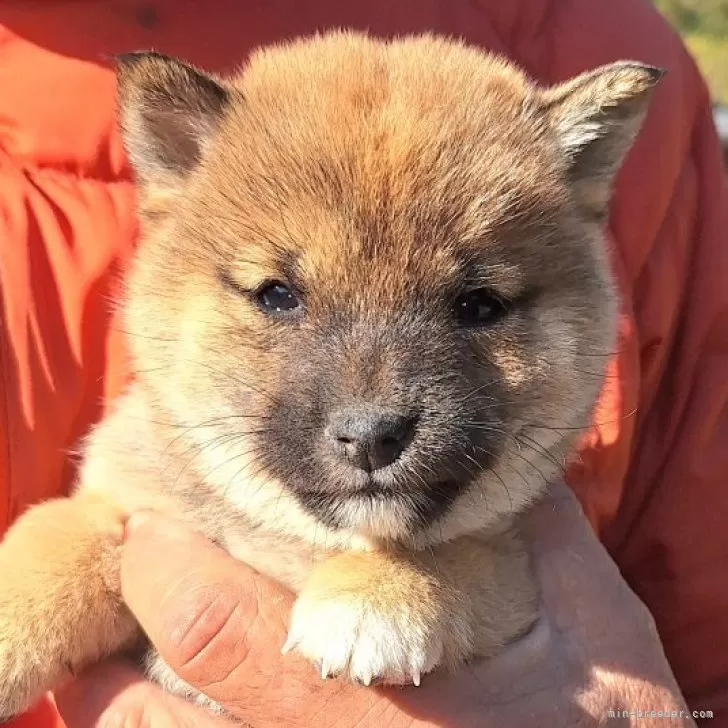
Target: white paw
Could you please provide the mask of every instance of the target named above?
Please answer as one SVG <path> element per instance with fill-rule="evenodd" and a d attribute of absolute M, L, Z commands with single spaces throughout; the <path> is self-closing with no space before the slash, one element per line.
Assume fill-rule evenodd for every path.
<path fill-rule="evenodd" d="M 399 685 L 412 683 L 419 686 L 421 676 L 437 667 L 443 656 L 443 631 L 438 625 L 428 625 L 409 610 L 403 608 L 393 612 L 384 613 L 362 598 L 351 595 L 323 599 L 307 596 L 304 590 L 294 605 L 288 638 L 283 648 L 284 653 L 295 650 L 320 667 L 322 678 L 343 675 L 366 686 L 376 682 Z"/>

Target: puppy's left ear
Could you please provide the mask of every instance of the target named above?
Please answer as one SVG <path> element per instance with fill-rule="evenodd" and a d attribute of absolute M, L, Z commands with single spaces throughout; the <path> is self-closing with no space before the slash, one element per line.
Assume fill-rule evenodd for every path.
<path fill-rule="evenodd" d="M 192 169 L 199 163 L 217 128 L 231 93 L 230 89 L 213 76 L 178 60 L 155 52 L 139 52 L 116 56 L 118 87 L 118 103 L 123 139 L 127 153 L 142 187 L 179 187 Z"/>
<path fill-rule="evenodd" d="M 581 75 L 570 81 L 540 92 L 539 105 L 553 131 L 566 163 L 570 181 L 579 200 L 589 212 L 600 217 L 606 215 L 613 181 L 644 120 L 654 88 L 664 74 L 662 69 L 635 62 L 624 61 L 611 64 Z"/>

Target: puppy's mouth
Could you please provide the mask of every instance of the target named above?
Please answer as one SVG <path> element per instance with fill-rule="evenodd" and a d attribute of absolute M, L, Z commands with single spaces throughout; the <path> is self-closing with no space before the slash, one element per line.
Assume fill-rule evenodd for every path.
<path fill-rule="evenodd" d="M 468 485 L 468 481 L 444 480 L 430 483 L 424 482 L 413 484 L 409 487 L 378 483 L 372 478 L 353 487 L 332 489 L 328 488 L 295 488 L 294 493 L 304 509 L 324 524 L 333 529 L 356 528 L 366 522 L 367 530 L 376 530 L 377 519 L 397 519 L 406 531 L 413 532 L 430 526 L 446 514 L 455 500 Z"/>
<path fill-rule="evenodd" d="M 387 485 L 372 483 L 336 495 L 344 500 L 353 499 L 380 501 L 406 502 L 419 495 L 414 492 L 410 492 Z M 430 484 L 420 484 L 414 489 L 429 494 L 439 494 L 443 497 L 447 494 L 456 494 L 464 486 L 453 480 L 445 480 Z"/>
<path fill-rule="evenodd" d="M 358 498 L 380 500 L 395 499 L 401 496 L 401 492 L 390 486 L 378 484 L 374 482 L 370 482 L 363 486 L 357 487 L 340 495 L 345 499 L 350 498 Z"/>

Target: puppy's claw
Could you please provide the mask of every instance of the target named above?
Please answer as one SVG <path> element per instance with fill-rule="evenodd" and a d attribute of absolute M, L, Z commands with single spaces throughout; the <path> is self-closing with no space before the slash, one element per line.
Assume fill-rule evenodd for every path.
<path fill-rule="evenodd" d="M 421 675 L 419 671 L 414 671 L 412 677 L 412 681 L 414 686 L 419 687 L 421 682 Z"/>
<path fill-rule="evenodd" d="M 322 661 L 321 666 L 321 676 L 322 680 L 326 680 L 329 676 L 330 673 L 328 665 L 325 661 Z"/>

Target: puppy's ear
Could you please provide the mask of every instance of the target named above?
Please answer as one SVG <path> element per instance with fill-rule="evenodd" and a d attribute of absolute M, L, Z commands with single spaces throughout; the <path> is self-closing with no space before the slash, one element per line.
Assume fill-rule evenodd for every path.
<path fill-rule="evenodd" d="M 592 214 L 602 217 L 607 213 L 613 180 L 640 128 L 648 108 L 652 90 L 664 74 L 662 69 L 634 62 L 618 62 L 581 75 L 572 80 L 541 92 L 540 104 L 554 132 L 567 163 L 570 177 L 579 199 Z"/>
<path fill-rule="evenodd" d="M 139 52 L 116 56 L 118 85 L 118 102 L 122 133 L 127 153 L 139 180 L 144 187 L 178 187 L 202 157 L 218 125 L 231 93 L 218 79 L 176 59 L 154 52 Z"/>

